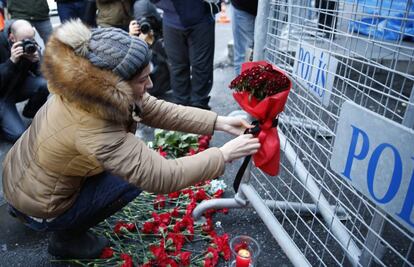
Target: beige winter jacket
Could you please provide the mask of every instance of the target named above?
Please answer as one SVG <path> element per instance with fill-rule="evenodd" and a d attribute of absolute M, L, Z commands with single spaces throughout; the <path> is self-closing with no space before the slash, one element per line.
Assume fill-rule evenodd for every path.
<path fill-rule="evenodd" d="M 54 94 L 38 113 L 29 128 L 9 151 L 3 163 L 3 187 L 6 200 L 18 210 L 28 215 L 40 218 L 52 218 L 61 214 L 73 204 L 85 180 L 105 170 L 120 176 L 147 191 L 161 193 L 172 192 L 204 180 L 220 176 L 224 170 L 224 160 L 219 148 L 210 148 L 199 154 L 174 160 L 163 159 L 158 153 L 147 148 L 146 144 L 134 135 L 136 124 L 132 118 L 131 111 L 134 101 L 130 87 L 111 72 L 96 68 L 85 59 L 75 55 L 72 49 L 60 42 L 52 35 L 46 49 L 43 68 L 44 74 L 48 81 L 49 89 Z M 214 112 L 180 106 L 158 100 L 146 93 L 143 102 L 141 119 L 143 123 L 154 127 L 203 134 L 212 134 L 217 116 Z"/>

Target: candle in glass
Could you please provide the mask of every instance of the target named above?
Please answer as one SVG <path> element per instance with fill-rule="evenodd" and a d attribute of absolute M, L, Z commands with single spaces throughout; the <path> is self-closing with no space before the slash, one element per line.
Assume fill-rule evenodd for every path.
<path fill-rule="evenodd" d="M 250 252 L 246 249 L 241 249 L 237 252 L 236 261 L 236 267 L 249 267 L 251 262 L 251 257 Z"/>

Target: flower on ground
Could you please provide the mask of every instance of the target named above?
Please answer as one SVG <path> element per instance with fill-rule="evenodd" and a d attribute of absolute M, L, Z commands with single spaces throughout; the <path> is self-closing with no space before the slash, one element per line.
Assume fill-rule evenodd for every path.
<path fill-rule="evenodd" d="M 120 258 L 124 260 L 123 265 L 122 263 L 121 267 L 133 267 L 133 261 L 131 256 L 127 254 L 121 254 Z"/>
<path fill-rule="evenodd" d="M 100 258 L 105 259 L 112 258 L 114 254 L 114 252 L 112 248 L 110 247 L 105 247 L 102 251 L 101 256 L 100 254 Z"/>
<path fill-rule="evenodd" d="M 124 233 L 133 232 L 136 230 L 136 227 L 134 223 L 127 223 L 122 221 L 119 221 L 115 224 L 114 228 L 114 232 L 118 235 L 120 235 Z"/>

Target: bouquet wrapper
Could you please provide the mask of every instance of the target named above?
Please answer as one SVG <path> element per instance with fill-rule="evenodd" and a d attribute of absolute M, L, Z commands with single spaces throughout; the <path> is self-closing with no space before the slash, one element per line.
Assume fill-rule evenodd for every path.
<path fill-rule="evenodd" d="M 257 137 L 258 137 L 261 146 L 257 153 L 253 155 L 254 165 L 264 172 L 272 176 L 279 174 L 280 154 L 280 142 L 277 130 L 277 128 L 272 127 L 273 121 L 283 110 L 287 100 L 292 85 L 291 81 L 288 89 L 271 96 L 269 96 L 260 101 L 258 100 L 247 92 L 234 92 L 233 96 L 243 110 L 258 120 L 261 130 Z M 253 67 L 257 65 L 261 65 L 268 64 L 264 61 L 259 61 L 257 62 L 247 62 L 242 65 L 242 71 Z M 275 70 L 285 75 L 283 71 L 273 66 Z"/>

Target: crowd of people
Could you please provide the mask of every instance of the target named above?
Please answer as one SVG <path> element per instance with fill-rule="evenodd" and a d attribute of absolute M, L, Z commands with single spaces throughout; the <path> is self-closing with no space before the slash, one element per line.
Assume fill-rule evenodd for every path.
<path fill-rule="evenodd" d="M 162 29 L 171 74 L 171 85 L 176 103 L 170 103 L 151 96 L 147 92 L 153 85 L 151 78 L 151 48 L 141 35 L 145 25 L 134 17 L 134 6 L 138 1 L 125 0 L 121 1 L 107 0 L 86 1 L 76 0 L 57 1 L 58 14 L 63 24 L 52 31 L 47 0 L 8 0 L 7 7 L 11 17 L 0 37 L 0 120 L 2 137 L 14 143 L 3 163 L 3 189 L 9 213 L 34 230 L 52 232 L 48 247 L 49 253 L 55 256 L 71 258 L 96 258 L 109 241 L 105 237 L 96 235 L 88 230 L 126 205 L 144 190 L 156 193 L 172 192 L 223 174 L 227 162 L 256 153 L 260 146 L 258 139 L 244 132 L 253 126 L 241 118 L 221 116 L 209 110 L 209 96 L 213 80 L 214 31 L 214 10 L 206 1 L 184 0 L 154 0 L 155 5 L 164 11 Z M 219 130 L 237 136 L 219 148 L 211 148 L 192 156 L 175 159 L 166 159 L 148 148 L 144 142 L 134 135 L 138 123 L 165 129 L 209 135 Z M 16 108 L 16 103 L 29 99 L 21 115 L 33 119 L 27 130 Z M 35 28 L 47 46 L 42 52 L 34 38 Z M 242 48 L 252 45 L 243 39 Z M 88 27 L 95 23 L 98 27 Z"/>

